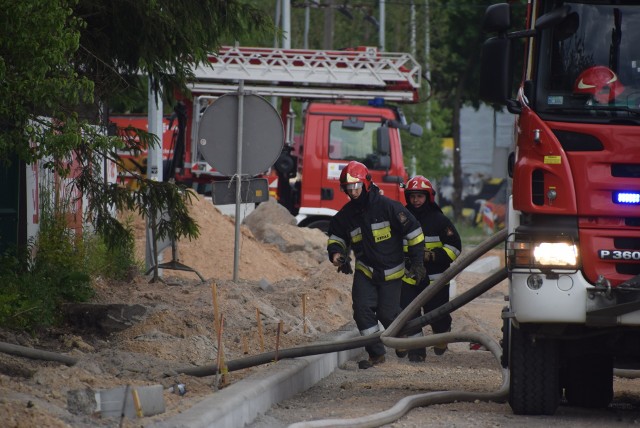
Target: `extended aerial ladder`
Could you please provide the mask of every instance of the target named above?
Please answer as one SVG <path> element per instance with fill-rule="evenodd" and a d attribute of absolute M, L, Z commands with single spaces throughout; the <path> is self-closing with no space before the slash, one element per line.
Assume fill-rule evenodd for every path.
<path fill-rule="evenodd" d="M 260 48 L 222 47 L 218 53 L 209 57 L 212 67 L 200 66 L 194 70 L 195 81 L 191 85 L 192 92 L 200 94 L 222 94 L 237 90 L 237 82 L 243 79 L 246 91 L 259 95 L 308 99 L 341 99 L 362 100 L 383 97 L 387 100 L 398 102 L 417 102 L 419 89 L 421 82 L 420 65 L 408 53 L 382 53 L 371 47 L 364 47 L 351 50 L 312 50 Z"/>

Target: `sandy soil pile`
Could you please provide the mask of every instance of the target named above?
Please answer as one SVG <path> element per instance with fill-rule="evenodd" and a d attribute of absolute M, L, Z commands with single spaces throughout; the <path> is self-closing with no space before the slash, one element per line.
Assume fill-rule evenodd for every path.
<path fill-rule="evenodd" d="M 226 361 L 310 342 L 319 336 L 351 322 L 350 276 L 337 273 L 325 256 L 326 236 L 320 232 L 291 225 L 291 216 L 274 203 L 263 204 L 250 215 L 258 224 L 267 225 L 258 231 L 274 243 L 268 244 L 258 240 L 246 226 L 241 226 L 238 281 L 233 281 L 235 230 L 234 219 L 223 215 L 207 199 L 194 200 L 191 213 L 200 226 L 201 234 L 197 240 L 181 242 L 177 245 L 178 260 L 196 271 L 207 280 L 203 283 L 194 272 L 164 269 L 162 282 L 150 283 L 149 277 L 139 276 L 126 283 L 96 282 L 95 304 L 141 305 L 145 312 L 138 322 L 123 331 L 107 334 L 71 326 L 42 332 L 35 336 L 0 330 L 0 341 L 64 354 L 77 359 L 77 364 L 70 366 L 0 353 L 0 410 L 6 427 L 58 426 L 138 426 L 151 421 L 153 417 L 140 420 L 101 418 L 99 414 L 72 414 L 68 408 L 67 393 L 89 388 L 93 391 L 126 385 L 138 386 L 159 384 L 163 385 L 166 412 L 158 417 L 165 418 L 194 404 L 217 387 L 230 384 L 263 366 L 231 372 L 223 380 L 214 376 L 199 378 L 177 374 L 175 369 L 218 363 L 218 335 L 214 325 L 214 305 L 223 319 L 221 341 Z M 141 219 L 133 218 L 139 259 L 144 260 L 145 226 Z M 185 384 L 188 392 L 183 396 L 171 393 L 169 387 L 179 383 Z M 172 260 L 170 248 L 164 254 L 164 263 Z"/>

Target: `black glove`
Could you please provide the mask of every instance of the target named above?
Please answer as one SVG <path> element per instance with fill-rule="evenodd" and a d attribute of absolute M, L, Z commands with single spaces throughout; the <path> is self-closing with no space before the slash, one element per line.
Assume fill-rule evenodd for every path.
<path fill-rule="evenodd" d="M 435 252 L 434 252 L 430 250 L 425 250 L 424 253 L 424 262 L 427 263 L 425 262 L 435 261 L 435 256 L 436 256 Z"/>
<path fill-rule="evenodd" d="M 426 276 L 426 269 L 422 263 L 413 263 L 409 269 L 406 273 L 406 276 L 414 280 L 418 285 Z"/>
<path fill-rule="evenodd" d="M 337 260 L 341 263 L 338 267 L 337 272 L 341 272 L 345 274 L 352 274 L 353 272 L 352 268 L 351 267 L 351 258 L 348 256 L 342 256 Z"/>

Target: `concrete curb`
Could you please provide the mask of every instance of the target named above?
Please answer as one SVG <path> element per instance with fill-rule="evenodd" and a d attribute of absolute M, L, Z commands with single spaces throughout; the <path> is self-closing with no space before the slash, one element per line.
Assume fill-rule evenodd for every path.
<path fill-rule="evenodd" d="M 252 375 L 226 388 L 212 394 L 184 412 L 169 419 L 151 426 L 159 428 L 202 428 L 215 426 L 217 428 L 241 428 L 251 423 L 260 415 L 264 413 L 274 405 L 306 390 L 330 374 L 340 365 L 355 358 L 363 352 L 363 347 L 349 350 L 279 361 L 268 369 Z M 323 338 L 321 342 L 344 340 L 360 336 L 356 329 L 334 331 Z"/>

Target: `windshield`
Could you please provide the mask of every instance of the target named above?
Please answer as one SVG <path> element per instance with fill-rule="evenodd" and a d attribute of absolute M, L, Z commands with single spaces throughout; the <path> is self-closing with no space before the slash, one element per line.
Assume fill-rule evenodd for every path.
<path fill-rule="evenodd" d="M 604 118 L 617 117 L 638 119 L 640 115 L 640 1 L 617 1 L 607 5 L 602 2 L 559 2 L 555 6 L 568 5 L 568 16 L 555 28 L 542 31 L 538 44 L 538 63 L 535 108 L 541 114 L 565 115 L 577 118 Z"/>
<path fill-rule="evenodd" d="M 380 155 L 377 151 L 376 132 L 380 126 L 380 122 L 364 122 L 364 129 L 347 129 L 342 127 L 342 121 L 331 121 L 330 128 L 329 158 L 333 160 L 353 160 L 361 162 L 370 169 L 386 169 L 386 166 L 381 166 L 378 162 Z"/>

